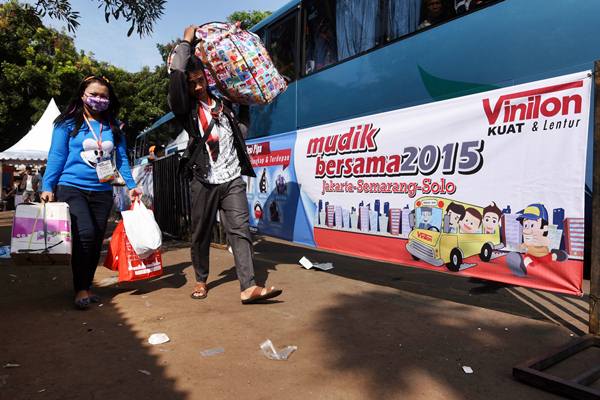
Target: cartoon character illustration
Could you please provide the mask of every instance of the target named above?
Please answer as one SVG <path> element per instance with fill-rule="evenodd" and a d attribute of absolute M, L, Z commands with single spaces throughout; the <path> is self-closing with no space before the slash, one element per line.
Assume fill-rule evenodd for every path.
<path fill-rule="evenodd" d="M 96 168 L 96 166 L 99 162 L 110 159 L 114 146 L 113 141 L 103 141 L 100 148 L 97 141 L 90 138 L 88 138 L 83 141 L 82 145 L 84 150 L 80 154 L 82 159 L 86 164 L 92 168 Z"/>
<path fill-rule="evenodd" d="M 502 216 L 502 212 L 496 205 L 493 201 L 489 206 L 485 207 L 483 211 L 483 220 L 482 222 L 483 226 L 483 230 L 485 234 L 491 234 L 495 233 L 499 225 L 501 216 Z"/>
<path fill-rule="evenodd" d="M 568 255 L 564 250 L 550 249 L 550 241 L 548 235 L 548 213 L 544 205 L 539 203 L 533 203 L 517 213 L 521 215 L 517 218 L 523 228 L 523 242 L 520 248 L 526 252 L 524 254 L 513 252 L 508 254 L 506 257 L 507 264 L 514 275 L 519 276 L 526 276 L 528 268 L 533 267 L 547 263 L 557 261 L 561 262 L 567 260 Z"/>
<path fill-rule="evenodd" d="M 446 214 L 444 218 L 445 224 L 445 228 L 446 233 L 458 233 L 459 225 L 459 221 L 464 218 L 465 214 L 465 207 L 457 203 L 453 202 L 448 205 L 446 209 Z"/>
<path fill-rule="evenodd" d="M 428 207 L 422 207 L 421 210 L 421 220 L 418 226 L 418 229 L 429 229 L 433 226 L 430 223 L 430 222 L 432 218 L 433 212 L 432 208 Z"/>
<path fill-rule="evenodd" d="M 481 225 L 482 217 L 481 213 L 475 208 L 470 207 L 465 209 L 465 213 L 463 217 L 459 223 L 461 233 L 478 233 Z"/>
<path fill-rule="evenodd" d="M 494 256 L 494 251 L 504 247 L 501 241 L 499 229 L 495 229 L 492 233 L 484 233 L 482 229 L 482 221 L 485 207 L 466 203 L 461 201 L 434 196 L 426 196 L 415 200 L 415 208 L 408 213 L 409 224 L 412 230 L 409 234 L 406 250 L 410 253 L 415 260 L 420 260 L 434 266 L 445 266 L 451 271 L 455 272 L 476 266 L 472 259 L 465 263 L 465 259 L 477 255 L 482 262 L 489 262 Z"/>
<path fill-rule="evenodd" d="M 264 168 L 262 173 L 259 184 L 259 187 L 260 193 L 267 193 L 267 183 L 266 172 L 266 168 Z"/>

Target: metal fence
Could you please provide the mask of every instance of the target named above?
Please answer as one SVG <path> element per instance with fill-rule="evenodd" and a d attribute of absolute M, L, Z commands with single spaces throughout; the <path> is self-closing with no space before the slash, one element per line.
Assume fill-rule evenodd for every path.
<path fill-rule="evenodd" d="M 191 236 L 191 216 L 190 218 L 191 207 L 189 185 L 188 181 L 176 173 L 179 162 L 179 154 L 173 154 L 157 160 L 153 162 L 153 173 L 154 207 L 155 217 L 162 231 L 171 236 L 180 239 L 189 240 Z"/>
<path fill-rule="evenodd" d="M 154 211 L 156 220 L 163 232 L 177 239 L 191 241 L 192 226 L 191 225 L 191 202 L 189 184 L 188 180 L 177 173 L 180 158 L 179 154 L 172 154 L 153 162 Z M 212 243 L 224 246 L 227 242 L 225 233 L 221 223 L 216 223 L 213 229 Z"/>

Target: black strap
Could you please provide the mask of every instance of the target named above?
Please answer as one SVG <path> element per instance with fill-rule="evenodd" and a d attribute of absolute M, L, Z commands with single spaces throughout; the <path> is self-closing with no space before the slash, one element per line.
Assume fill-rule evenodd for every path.
<path fill-rule="evenodd" d="M 48 254 L 50 249 L 51 249 L 63 243 L 65 241 L 63 240 L 62 240 L 51 246 L 43 248 L 37 249 L 21 249 L 16 252 L 18 253 L 33 253 Z"/>
<path fill-rule="evenodd" d="M 209 124 L 206 133 L 205 131 L 203 138 L 205 143 L 207 139 L 215 125 L 215 117 L 211 118 L 211 122 Z"/>

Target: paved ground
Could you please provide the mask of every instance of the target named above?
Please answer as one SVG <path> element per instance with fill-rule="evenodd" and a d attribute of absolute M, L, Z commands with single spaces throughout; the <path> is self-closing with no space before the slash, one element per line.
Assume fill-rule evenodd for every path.
<path fill-rule="evenodd" d="M 586 331 L 587 300 L 500 285 L 316 251 L 262 238 L 256 245 L 257 277 L 286 290 L 278 300 L 264 305 L 241 305 L 232 256 L 225 250 L 213 249 L 209 298 L 199 301 L 189 299 L 194 280 L 187 248 L 170 242 L 164 255 L 165 273 L 160 279 L 98 288 L 104 304 L 82 313 L 71 308 L 71 270 L 63 266 L 13 266 L 10 261 L 0 261 L 0 362 L 19 364 L 17 368 L 0 368 L 0 399 L 313 399 L 553 399 L 557 397 L 516 382 L 511 376 L 512 366 L 564 344 Z M 287 361 L 271 361 L 262 356 L 257 346 L 268 337 L 278 346 L 297 345 L 299 350 Z M 333 261 L 335 269 L 328 273 L 302 269 L 296 262 L 303 255 L 317 262 Z M 171 342 L 151 347 L 146 340 L 154 332 L 167 332 Z M 0 240 L 6 243 L 11 215 L 0 213 Z M 99 284 L 114 274 L 100 267 L 95 280 Z M 223 353 L 203 358 L 200 351 L 223 347 Z M 461 366 L 471 366 L 475 374 L 465 374 Z"/>

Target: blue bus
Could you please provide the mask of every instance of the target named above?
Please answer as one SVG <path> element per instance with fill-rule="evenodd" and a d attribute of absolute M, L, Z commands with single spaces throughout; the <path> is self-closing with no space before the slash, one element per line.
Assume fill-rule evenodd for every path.
<path fill-rule="evenodd" d="M 343 120 L 390 111 L 581 71 L 594 69 L 594 60 L 600 60 L 600 48 L 593 39 L 600 36 L 600 26 L 595 19 L 600 13 L 600 1 L 562 0 L 293 0 L 250 29 L 261 37 L 279 71 L 289 82 L 288 90 L 267 106 L 250 106 L 250 138 L 268 137 Z M 586 182 L 586 218 L 591 216 L 592 151 L 593 147 L 592 128 L 594 124 L 590 121 Z M 151 142 L 145 133 L 139 135 L 136 158 L 140 157 Z M 586 224 L 586 240 L 591 239 L 589 218 Z M 166 128 L 173 138 L 180 127 Z M 160 123 L 173 118 L 168 113 Z M 156 126 L 148 131 L 156 133 Z"/>
<path fill-rule="evenodd" d="M 288 90 L 269 105 L 251 107 L 251 137 L 268 136 L 337 121 L 421 104 L 593 68 L 594 60 L 600 59 L 600 48 L 592 38 L 600 37 L 600 26 L 595 19 L 600 13 L 600 1 L 559 0 L 293 0 L 251 29 L 262 38 L 279 70 L 290 81 Z"/>
<path fill-rule="evenodd" d="M 596 20 L 600 12 L 600 1 L 560 0 L 293 0 L 251 29 L 261 37 L 277 67 L 289 82 L 289 89 L 268 106 L 250 106 L 250 138 L 257 138 L 297 131 L 301 129 L 529 82 L 594 68 L 594 61 L 600 60 L 600 48 L 593 39 L 600 37 L 600 25 Z M 586 180 L 586 251 L 590 250 L 593 131 L 594 122 L 590 120 Z M 586 274 L 589 270 L 589 253 L 585 254 Z"/>

